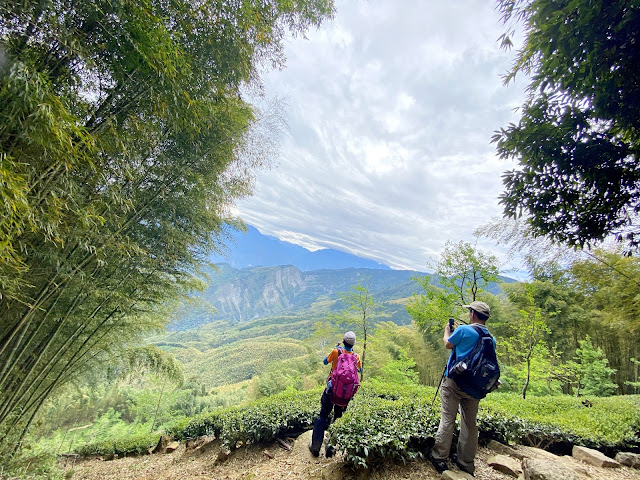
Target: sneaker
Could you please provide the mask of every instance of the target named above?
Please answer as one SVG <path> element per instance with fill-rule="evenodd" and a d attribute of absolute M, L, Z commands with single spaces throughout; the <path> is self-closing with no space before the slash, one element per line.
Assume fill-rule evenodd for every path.
<path fill-rule="evenodd" d="M 319 450 L 314 450 L 312 447 L 312 442 L 310 442 L 308 447 L 311 453 L 314 457 L 319 457 Z"/>
<path fill-rule="evenodd" d="M 431 462 L 438 473 L 441 473 L 448 469 L 448 465 L 446 461 L 434 458 L 432 452 L 429 452 L 429 453 L 428 457 Z"/>

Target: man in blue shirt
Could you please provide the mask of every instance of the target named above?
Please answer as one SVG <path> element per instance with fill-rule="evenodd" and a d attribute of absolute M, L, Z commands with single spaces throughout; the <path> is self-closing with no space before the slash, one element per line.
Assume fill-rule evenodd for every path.
<path fill-rule="evenodd" d="M 476 325 L 488 332 L 485 324 L 490 315 L 490 308 L 485 302 L 475 301 L 462 307 L 469 309 L 469 325 L 461 325 L 452 332 L 448 323 L 444 331 L 443 341 L 446 348 L 452 350 L 446 369 L 447 375 L 443 380 L 441 387 L 441 418 L 434 445 L 429 455 L 430 459 L 437 471 L 441 473 L 448 468 L 447 461 L 449 457 L 457 413 L 460 408 L 460 433 L 457 446 L 457 453 L 453 456 L 453 460 L 461 470 L 473 475 L 475 468 L 474 462 L 478 440 L 477 416 L 479 401 L 461 390 L 454 380 L 448 374 L 450 367 L 456 363 L 456 359 L 461 358 L 470 353 L 480 336 L 471 325 Z"/>

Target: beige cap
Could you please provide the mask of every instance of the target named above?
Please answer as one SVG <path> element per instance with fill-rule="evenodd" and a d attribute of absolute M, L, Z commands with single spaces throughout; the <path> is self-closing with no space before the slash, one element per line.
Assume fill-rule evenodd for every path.
<path fill-rule="evenodd" d="M 462 305 L 463 308 L 469 308 L 475 311 L 476 312 L 488 317 L 490 316 L 490 309 L 489 305 L 484 302 L 478 301 L 474 301 L 467 305 Z"/>
<path fill-rule="evenodd" d="M 356 340 L 356 336 L 354 332 L 350 331 L 349 331 L 344 334 L 343 341 L 348 344 L 352 346 L 355 345 Z"/>

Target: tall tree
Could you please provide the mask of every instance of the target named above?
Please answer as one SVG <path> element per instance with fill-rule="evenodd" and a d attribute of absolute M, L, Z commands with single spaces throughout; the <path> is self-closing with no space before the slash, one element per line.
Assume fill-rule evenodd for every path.
<path fill-rule="evenodd" d="M 635 2 L 616 0 L 604 2 L 579 2 L 572 0 L 498 0 L 506 24 L 524 26 L 524 43 L 517 53 L 513 67 L 505 77 L 507 84 L 519 73 L 530 74 L 529 96 L 522 107 L 520 121 L 500 130 L 493 138 L 500 157 L 518 159 L 521 168 L 504 173 L 505 192 L 501 197 L 505 216 L 512 217 L 525 216 L 536 235 L 544 235 L 572 246 L 592 245 L 613 234 L 631 251 L 636 251 L 640 242 L 640 229 L 637 221 L 640 214 L 640 169 L 638 164 L 640 149 L 640 83 L 637 78 L 640 67 L 640 10 Z M 504 45 L 511 45 L 510 31 L 502 37 Z"/>
<path fill-rule="evenodd" d="M 444 327 L 448 317 L 455 316 L 461 311 L 460 306 L 478 299 L 489 286 L 499 280 L 499 263 L 497 257 L 481 250 L 467 242 L 461 241 L 456 244 L 447 241 L 435 270 L 439 284 L 434 286 L 432 276 L 425 276 L 412 278 L 425 290 L 423 294 L 413 296 L 407 307 L 408 311 L 419 327 L 426 332 L 440 332 Z"/>
<path fill-rule="evenodd" d="M 362 349 L 361 362 L 362 370 L 360 374 L 360 380 L 364 380 L 364 373 L 368 336 L 374 320 L 382 308 L 370 291 L 370 280 L 366 280 L 353 286 L 346 292 L 339 293 L 341 301 L 345 306 L 341 313 L 337 316 L 338 322 L 344 325 L 354 326 L 357 332 L 362 332 Z"/>
<path fill-rule="evenodd" d="M 606 396 L 614 394 L 617 389 L 616 384 L 611 380 L 611 376 L 615 373 L 615 369 L 610 368 L 607 359 L 601 349 L 594 347 L 588 334 L 585 339 L 580 341 L 580 348 L 577 349 L 574 361 L 569 362 L 569 370 L 571 373 L 571 379 L 575 385 L 576 396 L 585 395 Z"/>
<path fill-rule="evenodd" d="M 506 360 L 510 362 L 513 368 L 523 369 L 523 383 L 521 391 L 522 398 L 525 398 L 531 381 L 531 368 L 534 360 L 546 360 L 548 349 L 544 339 L 545 335 L 550 332 L 540 307 L 536 306 L 533 297 L 533 288 L 531 284 L 521 284 L 507 289 L 508 295 L 511 300 L 515 300 L 519 303 L 524 303 L 523 307 L 519 309 L 519 315 L 513 317 L 507 326 L 507 331 L 500 341 L 499 348 L 504 351 Z"/>
<path fill-rule="evenodd" d="M 172 302 L 202 284 L 197 277 L 198 267 L 213 250 L 221 249 L 230 229 L 242 226 L 229 212 L 237 199 L 250 194 L 253 174 L 273 153 L 255 135 L 279 125 L 249 103 L 244 92 L 259 86 L 260 69 L 284 66 L 283 41 L 288 31 L 299 35 L 332 15 L 333 0 L 289 0 L 222 2 L 100 0 L 94 3 L 75 0 L 27 0 L 0 6 L 0 192 L 0 433 L 5 447 L 24 433 L 50 394 L 149 331 L 163 328 Z"/>

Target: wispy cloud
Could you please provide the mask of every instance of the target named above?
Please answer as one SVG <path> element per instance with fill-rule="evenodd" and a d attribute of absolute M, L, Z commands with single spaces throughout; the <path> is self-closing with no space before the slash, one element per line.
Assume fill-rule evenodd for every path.
<path fill-rule="evenodd" d="M 472 240 L 473 230 L 500 214 L 497 196 L 502 192 L 501 173 L 514 166 L 497 159 L 490 139 L 494 131 L 517 118 L 513 110 L 522 103 L 524 96 L 520 85 L 502 86 L 501 77 L 509 67 L 513 53 L 501 50 L 496 40 L 503 31 L 493 1 L 461 0 L 441 2 L 382 0 L 377 1 L 337 0 L 338 13 L 334 22 L 286 44 L 287 68 L 264 76 L 266 96 L 285 98 L 289 133 L 282 139 L 277 168 L 259 173 L 254 196 L 239 204 L 240 217 L 263 232 L 312 249 L 327 247 L 345 250 L 395 267 L 424 270 L 427 262 L 436 259 L 446 241 Z M 499 254 L 500 250 L 488 241 L 480 246 Z"/>

